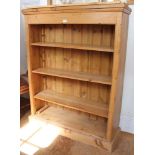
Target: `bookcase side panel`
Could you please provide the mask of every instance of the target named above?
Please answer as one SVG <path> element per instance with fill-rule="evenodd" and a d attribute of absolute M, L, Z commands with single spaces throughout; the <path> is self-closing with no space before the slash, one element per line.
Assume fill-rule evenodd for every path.
<path fill-rule="evenodd" d="M 30 25 L 25 22 L 26 24 L 25 23 L 26 33 L 26 39 L 27 55 L 28 72 L 29 87 L 30 97 L 31 113 L 33 116 L 36 112 L 36 111 L 44 105 L 44 103 L 40 101 L 38 101 L 34 99 L 34 95 L 39 92 L 42 86 L 42 84 L 38 81 L 41 81 L 41 77 L 37 75 L 33 74 L 32 75 L 32 71 L 35 67 L 36 69 L 40 64 L 39 51 L 37 54 L 36 51 L 31 47 L 31 43 L 34 38 L 38 38 L 38 35 L 35 34 L 39 34 L 37 33 L 34 34 L 36 35 L 31 35 L 35 32 L 34 29 L 30 26 L 32 25 Z"/>
<path fill-rule="evenodd" d="M 117 88 L 117 93 L 115 101 L 116 106 L 114 112 L 114 117 L 113 124 L 114 128 L 117 128 L 119 126 L 120 118 L 120 117 L 122 102 L 123 87 L 124 81 L 124 72 L 125 68 L 126 52 L 127 43 L 128 27 L 128 15 L 124 13 L 123 12 L 122 19 L 122 25 L 121 30 L 122 28 L 121 39 L 121 43 L 120 54 L 120 58 L 118 74 L 118 78 L 117 85 L 116 90 Z"/>
<path fill-rule="evenodd" d="M 113 138 L 119 127 L 120 113 L 121 112 L 122 98 L 123 84 L 125 63 L 126 53 L 127 37 L 128 19 L 128 15 L 126 14 L 120 13 L 120 16 L 118 16 L 118 22 L 115 27 L 115 43 L 114 52 L 115 50 L 113 64 L 112 80 L 112 84 L 110 98 L 109 112 L 108 116 L 107 135 L 107 139 L 110 140 Z"/>

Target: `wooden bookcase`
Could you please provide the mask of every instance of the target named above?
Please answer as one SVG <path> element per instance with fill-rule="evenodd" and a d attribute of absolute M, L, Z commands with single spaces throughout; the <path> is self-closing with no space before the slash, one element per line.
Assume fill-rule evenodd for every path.
<path fill-rule="evenodd" d="M 31 119 L 40 119 L 60 127 L 64 136 L 90 144 L 100 148 L 105 148 L 111 151 L 117 141 L 119 130 L 119 120 L 120 116 L 124 69 L 125 61 L 127 36 L 128 16 L 131 11 L 126 4 L 120 3 L 94 3 L 90 4 L 53 6 L 23 9 L 23 13 L 25 17 L 27 39 L 28 67 L 31 105 Z"/>

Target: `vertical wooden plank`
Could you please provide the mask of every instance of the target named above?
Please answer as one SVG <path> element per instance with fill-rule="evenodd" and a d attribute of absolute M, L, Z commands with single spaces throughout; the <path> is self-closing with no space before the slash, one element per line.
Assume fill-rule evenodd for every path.
<path fill-rule="evenodd" d="M 107 139 L 110 140 L 112 139 L 114 131 L 113 126 L 113 116 L 115 104 L 116 87 L 117 80 L 118 76 L 118 72 L 119 56 L 120 48 L 121 32 L 121 26 L 118 22 L 118 24 L 116 24 L 115 29 L 115 35 L 114 52 L 113 62 L 112 79 L 112 84 L 111 88 L 110 97 L 109 110 L 108 115 L 107 132 Z"/>
<path fill-rule="evenodd" d="M 32 41 L 32 42 L 37 42 L 37 41 L 41 42 L 41 34 L 42 30 L 40 29 L 42 29 L 41 25 L 35 25 L 35 26 L 37 30 L 38 31 L 34 31 L 32 36 L 34 36 L 34 38 L 37 38 Z M 38 52 L 39 56 L 39 67 L 43 67 L 42 54 L 42 47 L 36 47 L 37 49 L 37 51 L 34 50 L 35 54 L 36 53 Z M 34 26 L 34 25 L 33 24 L 33 26 Z M 36 41 L 34 41 L 34 40 L 35 40 Z"/>
<path fill-rule="evenodd" d="M 92 45 L 92 40 L 93 42 L 92 38 L 93 32 L 92 34 L 93 25 L 88 25 L 87 28 L 87 40 L 88 38 L 87 43 L 88 45 Z"/>
<path fill-rule="evenodd" d="M 108 57 L 106 56 L 109 56 L 104 53 L 100 53 L 100 57 L 101 61 L 100 59 L 101 65 L 102 67 L 100 69 L 100 73 L 103 75 L 108 75 L 106 74 L 107 70 L 108 64 L 107 65 L 108 61 Z M 106 45 L 107 39 L 106 41 L 107 35 L 106 27 L 108 26 L 104 25 L 102 26 L 101 35 L 101 46 L 103 47 L 108 45 Z"/>
<path fill-rule="evenodd" d="M 42 30 L 41 32 L 42 26 L 43 25 L 33 25 L 32 28 L 33 29 L 33 33 L 32 38 L 31 37 L 32 42 L 40 42 L 41 40 L 41 34 Z"/>
<path fill-rule="evenodd" d="M 99 62 L 99 74 L 104 75 L 108 75 L 109 71 L 108 73 L 109 67 L 109 55 L 110 57 L 109 53 L 105 53 L 101 52 L 99 53 L 99 57 L 97 61 Z M 96 43 L 95 41 L 95 45 L 101 46 L 105 46 L 104 42 L 106 41 L 108 42 L 109 38 L 108 38 L 108 41 L 107 39 L 105 34 L 104 36 L 104 32 L 106 32 L 106 33 L 108 37 L 110 36 L 110 35 L 107 30 L 105 30 L 105 27 L 107 27 L 102 25 L 100 28 L 98 34 L 99 32 L 101 33 L 97 35 L 99 36 L 99 39 Z M 99 85 L 98 92 L 99 94 L 98 101 L 101 101 L 108 104 L 107 101 L 108 101 L 107 99 L 108 87 L 104 85 Z"/>
<path fill-rule="evenodd" d="M 41 25 L 40 31 L 41 33 L 41 35 L 39 40 L 41 40 L 41 42 L 45 42 L 49 40 L 49 38 L 48 31 L 49 33 L 48 28 L 46 25 Z M 47 55 L 46 49 L 48 48 L 40 47 L 40 50 L 42 58 L 41 57 L 42 62 L 40 63 L 42 63 L 42 67 L 45 68 L 47 67 L 47 63 L 48 59 L 45 58 L 47 58 L 46 54 Z M 42 84 L 41 90 L 42 88 L 42 90 L 46 90 L 47 88 L 47 76 L 42 76 L 41 78 L 42 80 L 41 79 L 42 83 L 41 81 Z M 37 104 L 36 107 L 39 103 L 42 105 L 38 106 L 41 108 L 44 104 L 47 104 L 47 102 L 43 102 L 39 100 L 37 100 Z"/>
<path fill-rule="evenodd" d="M 101 52 L 97 52 L 93 51 L 92 53 L 91 51 L 91 64 L 90 62 L 91 68 L 91 73 L 98 74 L 100 73 L 100 53 L 103 53 Z M 101 30 L 101 25 L 94 25 L 92 31 L 93 32 L 92 37 L 92 46 L 101 46 L 101 32 L 102 28 Z"/>
<path fill-rule="evenodd" d="M 111 26 L 111 36 L 110 47 L 113 48 L 114 48 L 114 43 L 115 31 L 115 26 L 113 26 L 115 25 Z"/>
<path fill-rule="evenodd" d="M 71 68 L 72 64 L 71 65 L 72 58 L 72 50 L 70 49 L 64 49 L 63 62 L 63 69 L 69 71 L 73 69 L 71 69 L 72 67 Z M 64 39 L 63 37 L 64 43 L 72 43 L 72 26 L 70 25 L 64 25 Z M 63 90 L 65 94 L 70 95 L 74 95 L 73 92 L 72 88 L 73 86 L 73 80 L 65 79 L 63 81 Z"/>
<path fill-rule="evenodd" d="M 33 81 L 32 78 L 32 63 L 31 65 L 32 59 L 32 48 L 30 44 L 31 44 L 32 40 L 32 34 L 30 25 L 26 24 L 25 23 L 26 36 L 26 40 L 27 52 L 27 56 L 28 72 L 29 86 L 30 98 L 31 110 L 31 114 L 34 115 L 36 111 L 35 102 L 34 98 L 32 97 L 35 95 L 34 88 L 34 83 L 31 81 Z"/>
<path fill-rule="evenodd" d="M 99 92 L 97 93 L 99 93 L 98 97 L 98 101 L 101 102 L 106 103 L 104 104 L 108 104 L 107 99 L 107 87 L 109 86 L 104 85 L 100 85 L 98 86 Z"/>
<path fill-rule="evenodd" d="M 82 68 L 80 70 L 83 72 L 88 72 L 88 67 L 89 69 L 88 64 L 89 66 L 88 60 L 89 54 L 88 56 L 88 51 L 83 51 L 81 54 L 81 62 L 82 62 L 80 66 Z M 88 25 L 83 25 L 81 26 L 82 30 L 82 34 L 80 35 L 82 35 L 81 40 L 82 38 L 81 44 L 86 45 L 88 44 Z"/>
<path fill-rule="evenodd" d="M 112 73 L 112 69 L 110 68 L 112 68 L 111 64 L 112 66 L 111 60 L 112 62 L 112 53 L 100 53 L 100 66 L 101 64 L 100 70 L 100 74 L 103 75 L 109 75 L 109 77 Z"/>
<path fill-rule="evenodd" d="M 42 59 L 42 65 L 44 68 L 46 63 L 45 60 L 46 62 L 45 57 L 45 48 L 43 47 L 41 47 Z M 42 25 L 41 32 L 41 42 L 45 42 L 45 25 Z"/>
<path fill-rule="evenodd" d="M 75 71 L 80 71 L 80 55 L 78 51 L 76 50 L 75 49 L 72 53 L 72 70 Z M 80 97 L 80 81 L 76 81 L 75 80 L 74 85 L 75 83 L 73 91 L 74 92 L 74 96 Z"/>
<path fill-rule="evenodd" d="M 42 64 L 43 68 L 46 68 L 46 60 L 47 62 L 46 56 L 46 52 L 44 47 L 41 47 L 42 59 Z M 42 25 L 41 32 L 41 42 L 45 42 L 47 39 L 45 36 L 46 29 L 46 25 Z M 42 76 L 43 81 L 42 85 L 43 83 L 43 88 L 45 91 L 47 84 L 47 80 L 46 76 Z M 47 37 L 47 34 L 46 35 Z"/>
<path fill-rule="evenodd" d="M 63 49 L 61 48 L 56 48 L 56 68 L 61 69 L 63 68 Z M 56 25 L 55 36 L 55 41 L 58 42 L 63 42 L 63 25 Z"/>
<path fill-rule="evenodd" d="M 80 71 L 81 57 L 79 50 L 74 50 L 72 53 L 72 70 L 75 71 Z M 75 44 L 81 44 L 81 39 L 82 41 L 81 34 L 81 25 L 73 25 L 72 30 L 72 43 Z M 74 87 L 74 96 L 80 97 L 80 81 L 75 81 L 74 84 L 75 84 Z"/>
<path fill-rule="evenodd" d="M 47 87 L 46 88 L 51 90 L 52 91 L 56 92 L 54 91 L 56 91 L 56 86 L 55 88 L 56 84 L 56 79 L 55 78 L 57 77 L 47 76 Z"/>
<path fill-rule="evenodd" d="M 88 51 L 83 51 L 81 54 L 81 59 L 80 57 L 82 64 L 81 62 L 80 68 L 81 72 L 88 72 L 89 65 L 88 60 L 89 60 L 89 56 Z M 88 99 L 88 82 L 81 82 L 80 87 L 80 97 Z M 88 26 L 89 25 L 83 25 L 81 26 L 82 30 L 82 35 L 81 33 L 82 37 L 81 36 L 82 41 L 81 44 L 86 45 L 87 45 L 88 41 L 88 34 L 87 36 L 88 28 L 87 30 Z"/>
<path fill-rule="evenodd" d="M 45 25 L 44 28 L 44 35 L 43 33 L 44 37 L 44 41 L 46 42 L 50 42 L 50 30 L 49 25 Z"/>
<path fill-rule="evenodd" d="M 100 52 L 89 51 L 91 52 L 89 52 L 90 56 L 90 60 L 89 58 L 90 61 L 90 65 L 89 63 L 90 67 L 90 72 L 91 74 L 95 74 L 99 75 L 100 73 L 100 68 L 101 60 L 100 62 L 101 58 L 100 60 L 101 57 Z"/>
<path fill-rule="evenodd" d="M 115 50 L 113 61 L 112 81 L 112 84 L 110 96 L 110 101 L 108 118 L 107 131 L 107 139 L 110 140 L 112 139 L 117 130 L 119 126 L 120 113 L 121 107 L 123 84 L 124 71 L 126 50 L 127 39 L 128 17 L 128 16 L 129 15 L 120 13 L 120 14 L 118 17 L 118 21 L 115 27 L 115 37 L 114 52 Z"/>
<path fill-rule="evenodd" d="M 61 48 L 56 48 L 56 68 L 58 69 L 62 69 L 63 67 L 63 49 Z M 56 25 L 55 36 L 55 41 L 58 42 L 63 42 L 63 25 Z"/>
<path fill-rule="evenodd" d="M 102 75 L 105 75 L 112 76 L 112 72 L 111 67 L 112 66 L 111 62 L 112 60 L 111 53 L 101 53 L 100 58 L 100 63 L 101 61 L 100 66 L 101 66 L 100 70 L 100 74 Z M 109 87 L 107 86 L 105 86 L 103 91 L 103 87 L 100 87 L 99 92 L 99 98 L 103 100 L 106 104 L 109 104 Z"/>
<path fill-rule="evenodd" d="M 100 53 L 100 60 L 101 64 L 99 65 L 101 65 L 100 72 L 101 75 L 105 75 L 112 76 L 112 53 Z M 114 42 L 114 37 L 113 33 L 114 27 L 110 25 L 103 25 L 102 28 L 101 34 L 102 34 L 101 38 L 102 42 L 101 40 L 101 46 L 109 47 L 113 46 Z M 99 95 L 100 93 L 99 98 L 103 99 L 105 103 L 109 104 L 109 87 L 104 87 L 104 91 L 100 88 L 99 93 Z"/>
<path fill-rule="evenodd" d="M 50 48 L 50 52 L 49 50 L 50 54 L 49 56 L 50 58 L 50 68 L 56 68 L 56 48 Z M 50 31 L 49 42 L 56 42 L 56 25 L 50 25 L 49 27 Z"/>
<path fill-rule="evenodd" d="M 101 45 L 104 47 L 110 47 L 111 39 L 112 32 L 111 34 L 112 30 L 112 27 L 109 25 L 105 25 L 103 26 L 102 35 L 102 40 Z"/>
<path fill-rule="evenodd" d="M 56 68 L 59 69 L 63 69 L 63 49 L 61 48 L 56 48 Z M 63 42 L 63 25 L 56 25 L 55 36 L 55 41 L 58 42 Z M 63 79 L 57 78 L 56 79 L 56 91 L 60 93 L 64 92 L 63 91 Z"/>
<path fill-rule="evenodd" d="M 94 83 L 89 83 L 89 90 L 90 88 L 89 92 L 90 94 L 90 98 L 89 99 L 93 101 L 98 101 L 99 97 L 99 85 Z"/>
<path fill-rule="evenodd" d="M 67 71 L 71 70 L 71 49 L 64 49 L 64 55 L 63 62 L 64 66 L 63 64 L 64 70 L 69 70 Z M 65 40 L 62 42 L 67 43 L 71 43 L 72 41 L 72 34 L 71 25 L 64 25 L 64 36 L 63 40 Z"/>
<path fill-rule="evenodd" d="M 45 61 L 46 59 L 45 64 L 46 68 L 49 68 L 50 66 L 50 48 L 46 48 L 44 49 L 45 51 Z M 45 25 L 45 31 L 44 29 L 45 33 L 44 36 L 45 34 L 45 40 L 44 38 L 45 42 L 50 42 L 50 33 L 49 26 L 47 25 Z"/>
<path fill-rule="evenodd" d="M 99 64 L 101 64 L 100 59 L 100 54 L 101 56 L 100 52 L 91 51 L 90 54 L 90 72 L 93 74 L 100 74 L 100 69 L 101 65 Z M 93 25 L 91 32 L 92 30 L 92 46 L 101 46 L 101 33 L 102 29 L 101 25 Z M 91 87 L 90 91 L 91 99 L 95 101 L 99 101 L 100 99 L 99 92 L 100 94 L 99 90 L 100 92 L 100 88 L 99 84 L 91 84 L 92 87 Z"/>
<path fill-rule="evenodd" d="M 47 63 L 46 67 L 50 68 L 53 69 L 51 68 L 56 68 L 56 48 L 46 48 L 46 59 Z M 48 38 L 47 37 L 47 42 L 55 42 L 55 32 L 56 30 L 55 25 L 47 25 L 48 31 L 45 31 L 49 34 L 47 34 Z M 54 77 L 47 77 L 47 89 L 49 89 L 53 91 L 56 91 L 56 78 Z"/>
<path fill-rule="evenodd" d="M 122 103 L 122 95 L 123 91 L 124 75 L 125 66 L 126 54 L 127 40 L 128 32 L 128 15 L 124 13 L 123 12 L 122 19 L 122 25 L 121 30 L 122 28 L 121 39 L 120 56 L 119 68 L 118 73 L 118 79 L 116 87 L 117 91 L 115 105 L 114 113 L 113 116 L 114 114 L 113 124 L 114 128 L 117 128 L 119 126 L 120 116 L 121 109 Z"/>
<path fill-rule="evenodd" d="M 102 39 L 101 46 L 108 47 L 109 47 L 113 46 L 114 42 L 114 34 L 113 36 L 114 32 L 112 31 L 114 31 L 114 27 L 109 25 L 104 25 L 102 31 Z M 101 74 L 106 75 L 111 75 L 111 72 L 112 58 L 110 54 L 112 53 L 101 53 L 101 66 L 102 66 L 101 70 Z"/>
<path fill-rule="evenodd" d="M 87 45 L 90 45 L 91 47 L 92 43 L 93 39 L 92 40 L 93 35 L 92 28 L 93 30 L 93 25 L 88 25 L 87 28 Z M 91 62 L 92 64 L 91 59 L 91 53 L 93 52 L 89 51 L 88 52 L 88 72 L 91 73 Z M 91 86 L 89 82 L 87 86 L 88 90 L 87 92 L 88 96 L 88 99 L 92 100 L 91 99 Z"/>
<path fill-rule="evenodd" d="M 55 48 L 45 48 L 46 63 L 46 67 L 49 68 L 55 68 Z M 54 25 L 46 25 L 45 30 L 45 42 L 55 42 L 55 30 Z"/>
<path fill-rule="evenodd" d="M 57 25 L 52 24 L 54 25 L 49 25 L 49 42 L 56 42 L 56 31 Z"/>
<path fill-rule="evenodd" d="M 26 40 L 27 52 L 27 56 L 28 72 L 29 85 L 30 97 L 31 113 L 33 116 L 36 112 L 36 111 L 44 105 L 44 103 L 42 103 L 39 101 L 34 99 L 34 95 L 40 91 L 42 87 L 42 82 L 39 83 L 37 82 L 42 80 L 42 78 L 40 76 L 33 74 L 32 73 L 33 68 L 35 68 L 39 66 L 39 51 L 38 53 L 39 48 L 32 48 L 31 44 L 35 39 L 36 41 L 35 35 L 33 36 L 35 30 L 35 33 L 38 29 L 35 28 L 37 27 L 33 27 L 29 25 L 26 22 L 26 27 L 25 25 L 26 31 Z"/>
<path fill-rule="evenodd" d="M 92 39 L 92 45 L 95 46 L 101 46 L 101 40 L 102 34 L 101 36 L 102 29 L 102 25 L 93 25 L 92 29 L 93 33 L 92 36 L 93 34 Z"/>

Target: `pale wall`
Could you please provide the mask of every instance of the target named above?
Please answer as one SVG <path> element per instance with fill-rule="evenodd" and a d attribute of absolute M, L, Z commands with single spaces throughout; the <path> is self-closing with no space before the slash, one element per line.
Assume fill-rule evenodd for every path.
<path fill-rule="evenodd" d="M 129 18 L 129 23 L 128 36 L 127 49 L 126 62 L 125 69 L 124 86 L 123 94 L 122 109 L 121 113 L 120 126 L 123 131 L 127 131 L 133 133 L 134 131 L 134 7 L 132 6 L 129 7 L 132 9 L 132 12 Z"/>

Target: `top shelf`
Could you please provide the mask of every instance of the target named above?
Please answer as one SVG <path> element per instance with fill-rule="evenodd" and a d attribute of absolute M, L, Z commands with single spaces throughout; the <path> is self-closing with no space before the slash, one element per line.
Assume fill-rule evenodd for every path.
<path fill-rule="evenodd" d="M 93 46 L 86 45 L 76 44 L 63 43 L 59 43 L 53 42 L 55 43 L 41 42 L 37 42 L 35 43 L 31 43 L 32 46 L 36 46 L 47 47 L 56 47 L 60 48 L 73 49 L 89 50 L 94 51 L 108 52 L 113 53 L 114 51 L 114 49 L 109 47 L 105 47 Z"/>

